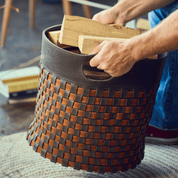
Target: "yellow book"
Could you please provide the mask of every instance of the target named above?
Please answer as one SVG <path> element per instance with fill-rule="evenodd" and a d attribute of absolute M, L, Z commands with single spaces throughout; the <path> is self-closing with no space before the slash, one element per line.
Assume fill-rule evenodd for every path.
<path fill-rule="evenodd" d="M 36 89 L 38 88 L 39 72 L 39 67 L 35 66 L 33 67 L 29 67 L 21 69 L 16 69 L 4 71 L 0 72 L 0 93 L 9 99 L 10 93 L 14 93 Z"/>

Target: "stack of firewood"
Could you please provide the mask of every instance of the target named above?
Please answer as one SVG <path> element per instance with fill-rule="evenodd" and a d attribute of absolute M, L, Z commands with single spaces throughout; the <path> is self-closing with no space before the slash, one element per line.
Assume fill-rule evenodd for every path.
<path fill-rule="evenodd" d="M 140 30 L 138 29 L 134 29 L 126 27 L 125 27 L 121 24 L 114 24 L 108 25 L 89 19 L 82 17 L 75 16 L 65 15 L 63 19 L 63 22 L 61 26 L 61 30 L 49 32 L 48 36 L 50 40 L 58 46 L 69 51 L 82 54 L 89 54 L 91 53 L 93 48 L 105 40 L 115 40 L 115 39 L 119 40 L 128 39 L 140 34 Z M 108 74 L 103 71 L 93 69 L 90 71 L 89 63 L 85 63 L 83 73 L 88 77 L 94 79 L 106 79 L 112 77 Z M 153 56 L 149 56 L 148 58 L 157 58 L 157 54 Z"/>
<path fill-rule="evenodd" d="M 49 32 L 49 36 L 52 42 L 53 42 L 57 45 L 63 48 L 69 48 L 69 46 L 77 47 L 79 48 L 81 53 L 86 54 L 90 54 L 93 48 L 94 47 L 100 43 L 105 40 L 111 40 L 120 39 L 122 40 L 123 38 L 127 39 L 140 34 L 140 31 L 137 29 L 128 28 L 121 25 L 116 24 L 108 25 L 82 17 L 65 15 L 63 21 L 60 31 L 55 31 Z"/>

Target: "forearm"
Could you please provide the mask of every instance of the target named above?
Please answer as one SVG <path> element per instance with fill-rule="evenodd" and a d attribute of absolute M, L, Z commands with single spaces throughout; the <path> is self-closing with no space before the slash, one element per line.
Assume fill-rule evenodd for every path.
<path fill-rule="evenodd" d="M 154 28 L 140 35 L 134 37 L 130 39 L 123 39 L 122 41 L 118 40 L 108 41 L 104 41 L 93 49 L 92 54 L 96 54 L 90 61 L 90 65 L 97 68 L 109 73 L 110 75 L 115 77 L 120 76 L 128 72 L 133 66 L 136 62 L 148 56 L 165 52 L 170 52 L 168 51 L 174 50 L 178 48 L 178 9 L 168 17 L 158 25 Z M 103 23 L 107 24 L 116 22 L 117 23 L 125 23 L 125 21 L 121 18 L 124 17 L 124 11 L 126 11 L 125 17 L 127 16 L 129 20 L 145 13 L 154 9 L 163 7 L 173 2 L 173 0 L 148 0 L 149 4 L 146 0 L 123 0 L 119 3 L 123 3 L 122 9 L 121 4 L 118 4 L 112 8 L 106 11 L 101 12 L 101 13 L 94 17 L 94 19 Z M 114 7 L 120 13 L 117 17 Z M 107 20 L 101 21 L 106 18 Z M 118 5 L 120 5 L 118 8 L 116 8 Z M 129 13 L 130 17 L 127 15 Z"/>
<path fill-rule="evenodd" d="M 112 11 L 118 15 L 121 20 L 122 18 L 123 23 L 125 23 L 131 20 L 141 16 L 148 13 L 149 12 L 156 9 L 164 7 L 174 2 L 176 0 L 121 0 L 120 2 L 115 5 L 112 9 Z"/>
<path fill-rule="evenodd" d="M 135 46 L 135 55 L 137 59 L 141 59 L 145 57 L 150 55 L 159 54 L 163 52 L 168 52 L 174 50 L 178 48 L 178 10 L 177 10 L 168 17 L 157 26 L 149 31 L 138 36 L 134 37 L 131 39 L 130 40 L 130 45 Z"/>

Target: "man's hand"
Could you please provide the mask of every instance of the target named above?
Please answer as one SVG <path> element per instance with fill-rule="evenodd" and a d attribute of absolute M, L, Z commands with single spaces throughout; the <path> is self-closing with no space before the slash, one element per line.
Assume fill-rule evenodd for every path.
<path fill-rule="evenodd" d="M 111 75 L 111 76 L 116 77 L 120 76 L 128 72 L 139 59 L 139 56 L 134 54 L 136 51 L 133 45 L 130 44 L 130 39 L 122 39 L 124 40 L 105 41 L 102 42 L 102 43 L 95 47 L 91 53 L 92 54 L 97 54 L 90 60 L 90 64 L 92 67 L 96 67 L 99 69 L 103 70 Z"/>
<path fill-rule="evenodd" d="M 102 11 L 99 13 L 95 15 L 94 14 L 93 20 L 98 21 L 105 24 L 113 24 L 111 23 L 119 24 L 123 24 L 123 25 L 131 20 L 132 20 L 150 12 L 150 11 L 164 7 L 174 2 L 176 0 L 146 0 L 122 0 L 119 2 L 114 6 L 110 9 Z"/>
<path fill-rule="evenodd" d="M 128 72 L 138 60 L 145 58 L 146 56 L 150 56 L 155 54 L 159 54 L 163 52 L 167 52 L 178 48 L 178 10 L 175 11 L 161 23 L 156 27 L 142 34 L 132 38 L 121 41 L 120 40 L 110 41 L 104 41 L 93 49 L 92 54 L 96 54 L 90 61 L 90 65 L 99 69 L 101 69 L 115 77 L 120 76 Z M 108 10 L 103 11 L 95 15 L 92 19 L 106 24 L 115 23 L 122 23 L 122 24 L 149 12 L 149 11 L 163 7 L 175 1 L 176 0 L 151 0 L 147 1 L 143 0 L 133 0 L 131 1 L 127 0 L 123 0 L 118 3 L 112 8 Z"/>
<path fill-rule="evenodd" d="M 93 20 L 106 24 L 120 24 L 124 25 L 124 21 L 119 17 L 117 11 L 113 10 L 113 8 L 110 9 L 102 11 L 95 15 L 94 15 L 92 20 Z"/>

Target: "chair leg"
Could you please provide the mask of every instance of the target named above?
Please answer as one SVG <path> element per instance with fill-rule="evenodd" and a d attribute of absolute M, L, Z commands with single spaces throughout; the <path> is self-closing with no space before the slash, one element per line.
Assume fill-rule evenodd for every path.
<path fill-rule="evenodd" d="M 84 12 L 86 17 L 90 19 L 92 18 L 90 7 L 86 5 L 82 5 L 83 9 Z"/>
<path fill-rule="evenodd" d="M 35 25 L 35 19 L 36 5 L 36 0 L 29 0 L 29 25 L 30 29 L 34 29 Z"/>
<path fill-rule="evenodd" d="M 62 0 L 63 6 L 63 8 L 64 14 L 68 15 L 72 15 L 71 4 L 72 3 L 66 0 Z"/>
<path fill-rule="evenodd" d="M 3 17 L 2 27 L 1 36 L 1 46 L 3 47 L 5 44 L 7 32 L 8 25 L 10 17 L 11 8 L 12 6 L 13 0 L 5 0 L 5 3 Z"/>

